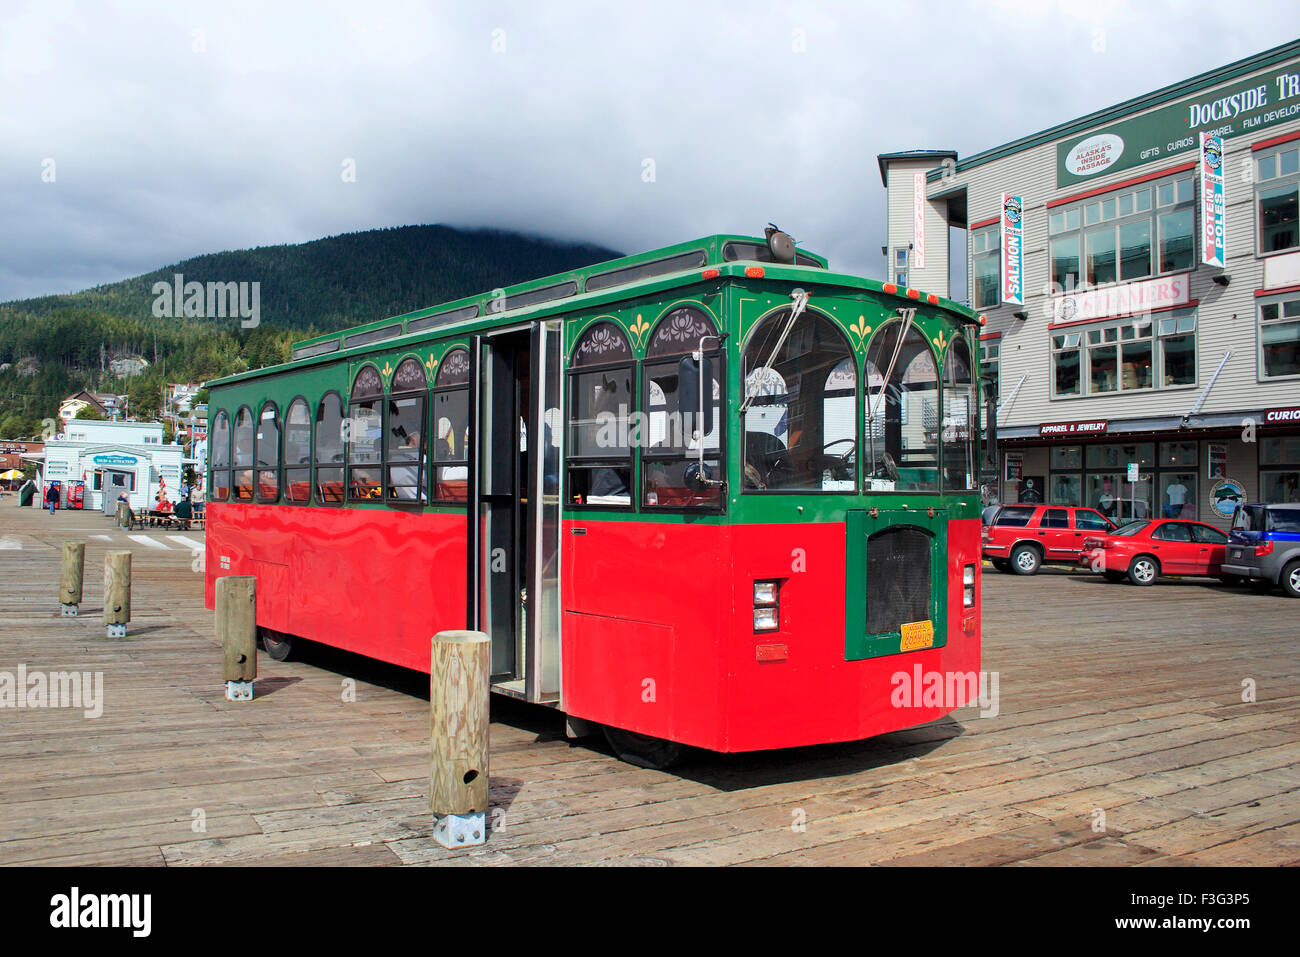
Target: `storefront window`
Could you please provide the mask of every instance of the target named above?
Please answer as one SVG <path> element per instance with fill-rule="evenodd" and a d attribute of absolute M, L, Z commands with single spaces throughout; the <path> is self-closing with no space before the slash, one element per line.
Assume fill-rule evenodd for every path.
<path fill-rule="evenodd" d="M 1117 368 L 1118 347 L 1114 344 L 1118 338 L 1118 328 L 1111 327 L 1102 329 L 1090 329 L 1087 333 L 1088 344 L 1090 392 L 1094 394 L 1117 391 L 1118 387 Z"/>
<path fill-rule="evenodd" d="M 1081 476 L 1077 474 L 1054 474 L 1051 479 L 1050 490 L 1050 504 L 1059 505 L 1079 505 L 1081 501 Z"/>
<path fill-rule="evenodd" d="M 1052 470 L 1079 470 L 1082 466 L 1082 448 L 1078 446 L 1060 446 L 1051 448 L 1050 461 Z"/>
<path fill-rule="evenodd" d="M 1189 472 L 1161 472 L 1159 482 L 1161 510 L 1161 515 L 1166 518 L 1196 519 L 1197 485 L 1198 476 L 1195 471 Z"/>
<path fill-rule="evenodd" d="M 1260 369 L 1262 377 L 1280 377 L 1300 374 L 1300 297 L 1269 302 L 1260 306 Z"/>
<path fill-rule="evenodd" d="M 1160 341 L 1160 354 L 1163 373 L 1163 386 L 1168 387 L 1196 384 L 1197 379 L 1195 334 L 1197 318 L 1194 310 L 1173 312 L 1158 319 L 1158 329 Z"/>
<path fill-rule="evenodd" d="M 1081 391 L 1081 375 L 1080 334 L 1076 332 L 1053 336 L 1053 371 L 1054 395 L 1058 397 L 1064 396 L 1079 395 Z"/>
<path fill-rule="evenodd" d="M 1260 473 L 1260 493 L 1262 502 L 1266 504 L 1300 503 L 1300 437 L 1271 437 L 1261 440 L 1259 451 Z"/>
<path fill-rule="evenodd" d="M 1189 466 L 1193 468 L 1198 467 L 1198 442 L 1165 442 L 1160 444 L 1159 467 L 1165 468 L 1172 466 Z"/>
<path fill-rule="evenodd" d="M 1137 462 L 1144 471 L 1154 466 L 1154 443 L 1124 444 L 1088 445 L 1086 455 L 1088 469 L 1106 469 L 1111 468 L 1121 470 L 1126 469 L 1128 464 Z"/>

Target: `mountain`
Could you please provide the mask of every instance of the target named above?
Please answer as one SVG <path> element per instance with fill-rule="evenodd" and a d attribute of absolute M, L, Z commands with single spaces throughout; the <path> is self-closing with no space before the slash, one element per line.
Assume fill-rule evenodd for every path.
<path fill-rule="evenodd" d="M 294 340 L 619 257 L 621 253 L 594 245 L 565 243 L 503 231 L 456 229 L 435 224 L 388 228 L 340 235 L 296 245 L 279 245 L 201 255 L 140 276 L 74 293 L 0 303 L 0 439 L 30 437 L 42 432 L 42 421 L 56 415 L 59 400 L 82 389 L 129 394 L 131 410 L 141 418 L 159 409 L 166 382 L 198 382 L 287 360 Z M 243 329 L 238 319 L 156 318 L 154 283 L 171 286 L 179 273 L 186 283 L 259 283 L 260 325 Z M 113 363 L 113 359 L 140 355 L 150 363 L 143 373 L 125 379 L 113 371 L 135 363 Z"/>
<path fill-rule="evenodd" d="M 296 245 L 278 245 L 200 255 L 137 277 L 70 294 L 0 303 L 0 319 L 13 312 L 42 316 L 69 309 L 92 311 L 125 318 L 152 318 L 155 282 L 171 284 L 178 273 L 188 282 L 259 282 L 262 321 L 280 328 L 331 330 L 378 319 L 492 289 L 618 257 L 622 253 L 589 244 L 571 244 L 496 230 L 461 230 L 434 224 L 387 228 L 339 235 Z"/>

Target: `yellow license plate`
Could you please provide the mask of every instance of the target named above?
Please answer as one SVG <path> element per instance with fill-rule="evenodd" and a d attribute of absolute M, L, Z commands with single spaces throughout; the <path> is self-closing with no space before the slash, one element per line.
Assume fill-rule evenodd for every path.
<path fill-rule="evenodd" d="M 901 624 L 901 651 L 907 651 L 933 647 L 934 643 L 933 623 L 929 620 Z"/>

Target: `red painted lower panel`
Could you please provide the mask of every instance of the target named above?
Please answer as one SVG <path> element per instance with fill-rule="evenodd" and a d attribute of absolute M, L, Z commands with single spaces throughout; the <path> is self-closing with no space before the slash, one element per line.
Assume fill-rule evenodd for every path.
<path fill-rule="evenodd" d="M 466 627 L 466 555 L 464 515 L 430 513 L 414 514 L 394 510 L 268 506 L 213 502 L 208 505 L 205 600 L 208 608 L 214 607 L 215 578 L 224 575 L 255 575 L 258 579 L 258 624 L 407 667 L 428 672 L 430 639 L 437 631 Z"/>

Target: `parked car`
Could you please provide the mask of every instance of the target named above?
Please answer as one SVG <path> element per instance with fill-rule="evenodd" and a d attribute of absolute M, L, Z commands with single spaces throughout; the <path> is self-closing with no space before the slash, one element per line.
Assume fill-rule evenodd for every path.
<path fill-rule="evenodd" d="M 1223 568 L 1229 535 L 1210 525 L 1195 521 L 1175 520 L 1139 520 L 1131 522 L 1107 534 L 1086 540 L 1078 562 L 1104 574 L 1109 581 L 1119 582 L 1127 579 L 1135 585 L 1151 585 L 1162 575 L 1191 576 L 1218 576 L 1228 580 Z"/>
<path fill-rule="evenodd" d="M 1261 505 L 1240 505 L 1235 511 L 1223 571 L 1247 581 L 1261 592 L 1280 585 L 1284 593 L 1292 597 L 1300 597 L 1300 504 Z"/>
<path fill-rule="evenodd" d="M 991 521 L 983 526 L 983 555 L 1000 571 L 1028 575 L 1035 574 L 1043 564 L 1076 564 L 1085 539 L 1116 528 L 1115 523 L 1094 509 L 1081 507 L 1048 505 L 1005 505 L 992 515 Z"/>

